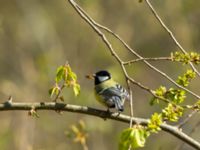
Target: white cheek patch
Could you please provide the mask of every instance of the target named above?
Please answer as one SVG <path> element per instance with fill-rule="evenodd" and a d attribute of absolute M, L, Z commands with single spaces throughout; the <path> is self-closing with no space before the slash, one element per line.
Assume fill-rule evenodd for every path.
<path fill-rule="evenodd" d="M 98 77 L 100 82 L 102 82 L 108 80 L 110 78 L 107 76 L 100 76 Z"/>

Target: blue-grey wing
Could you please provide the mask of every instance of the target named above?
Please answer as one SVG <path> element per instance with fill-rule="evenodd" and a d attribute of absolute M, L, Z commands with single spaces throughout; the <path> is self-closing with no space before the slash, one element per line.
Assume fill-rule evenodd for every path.
<path fill-rule="evenodd" d="M 127 100 L 128 96 L 129 98 L 128 93 L 121 85 L 117 84 L 113 87 L 111 87 L 104 89 L 98 93 L 98 94 L 102 96 L 102 97 L 105 101 L 106 104 L 110 107 L 114 107 L 119 110 L 122 111 L 123 111 L 123 105 L 126 98 Z"/>
<path fill-rule="evenodd" d="M 119 92 L 120 91 L 121 96 L 124 100 L 125 99 L 129 100 L 129 94 L 126 89 L 121 86 L 120 84 L 116 84 L 116 88 Z"/>

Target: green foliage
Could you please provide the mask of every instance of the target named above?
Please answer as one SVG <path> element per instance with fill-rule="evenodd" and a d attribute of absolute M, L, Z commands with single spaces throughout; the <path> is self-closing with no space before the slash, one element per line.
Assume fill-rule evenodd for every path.
<path fill-rule="evenodd" d="M 147 127 L 149 128 L 147 129 L 151 132 L 157 133 L 157 132 L 161 130 L 160 125 L 161 125 L 163 121 L 162 120 L 162 115 L 157 113 L 154 113 L 151 117 Z"/>
<path fill-rule="evenodd" d="M 191 52 L 190 55 L 191 61 L 195 63 L 195 64 L 199 64 L 200 62 L 200 54 L 193 52 Z"/>
<path fill-rule="evenodd" d="M 193 70 L 189 69 L 191 70 L 187 70 L 187 71 L 183 76 L 179 76 L 177 82 L 179 84 L 185 87 L 187 87 L 193 78 L 194 79 L 196 76 L 196 74 Z"/>
<path fill-rule="evenodd" d="M 56 98 L 55 100 L 59 99 L 58 98 L 62 101 L 64 101 L 64 97 L 62 96 L 60 96 L 61 91 L 66 87 L 72 87 L 74 92 L 75 96 L 78 96 L 80 93 L 80 86 L 77 82 L 77 77 L 76 75 L 72 70 L 69 64 L 67 62 L 65 65 L 61 66 L 58 67 L 56 73 L 55 81 L 55 85 L 50 89 L 49 90 L 49 94 L 51 97 L 55 96 Z"/>
<path fill-rule="evenodd" d="M 154 93 L 156 96 L 155 98 L 154 96 L 151 100 L 150 104 L 152 105 L 156 103 L 159 103 L 159 98 L 163 99 L 161 98 L 163 98 L 171 101 L 176 104 L 180 104 L 181 103 L 185 100 L 186 96 L 186 94 L 184 90 L 171 88 L 167 90 L 167 88 L 163 86 L 160 86 L 159 88 L 154 91 Z"/>
<path fill-rule="evenodd" d="M 184 111 L 183 107 L 176 105 L 174 105 L 172 104 L 170 102 L 166 108 L 162 110 L 162 114 L 164 119 L 167 120 L 174 122 L 178 121 L 179 117 L 181 117 L 183 114 L 183 109 Z"/>
<path fill-rule="evenodd" d="M 155 96 L 162 97 L 164 98 L 164 96 L 167 91 L 166 87 L 162 86 L 161 86 L 157 89 L 156 89 L 154 93 L 157 95 Z"/>
<path fill-rule="evenodd" d="M 56 82 L 55 86 L 49 89 L 49 94 L 52 98 L 54 94 L 55 95 L 57 96 L 59 94 L 60 88 Z"/>
<path fill-rule="evenodd" d="M 56 83 L 60 82 L 63 78 L 64 81 L 67 74 L 65 67 L 61 66 L 57 68 L 55 82 L 56 80 Z"/>
<path fill-rule="evenodd" d="M 182 62 L 184 64 L 188 64 L 190 62 L 194 62 L 195 64 L 199 64 L 200 62 L 200 54 L 193 52 L 192 52 L 185 54 L 181 52 L 177 51 L 172 53 L 171 52 L 171 57 L 173 61 Z"/>
<path fill-rule="evenodd" d="M 159 87 L 159 88 L 154 91 L 154 95 L 155 93 L 156 97 L 153 97 L 150 102 L 150 105 L 153 105 L 157 103 L 158 105 L 159 101 L 159 98 L 157 97 L 163 98 L 164 98 L 164 96 L 167 91 L 166 87 L 162 86 Z"/>
<path fill-rule="evenodd" d="M 73 89 L 75 96 L 78 96 L 80 92 L 80 85 L 76 83 L 73 85 Z"/>
<path fill-rule="evenodd" d="M 122 131 L 124 132 L 121 133 L 119 145 L 119 150 L 128 150 L 128 149 L 130 145 L 132 149 L 133 149 L 141 147 L 144 147 L 146 140 L 146 139 L 149 135 L 149 133 L 144 127 L 139 125 L 135 125 L 133 128 L 129 128 Z"/>
<path fill-rule="evenodd" d="M 176 104 L 180 104 L 181 103 L 185 100 L 186 96 L 185 94 L 186 94 L 184 90 L 177 89 L 171 88 L 165 93 L 165 98 L 170 100 Z"/>

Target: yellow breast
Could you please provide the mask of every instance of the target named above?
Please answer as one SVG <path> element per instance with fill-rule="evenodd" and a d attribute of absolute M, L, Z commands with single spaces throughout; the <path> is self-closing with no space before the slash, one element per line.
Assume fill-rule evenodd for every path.
<path fill-rule="evenodd" d="M 106 105 L 105 101 L 102 96 L 98 95 L 96 91 L 94 90 L 95 97 L 98 102 L 107 107 L 107 103 Z"/>

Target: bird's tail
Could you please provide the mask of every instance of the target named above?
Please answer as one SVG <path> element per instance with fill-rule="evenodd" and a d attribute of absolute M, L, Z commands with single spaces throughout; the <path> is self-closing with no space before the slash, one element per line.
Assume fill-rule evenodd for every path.
<path fill-rule="evenodd" d="M 115 106 L 115 107 L 118 111 L 122 112 L 124 109 L 122 101 L 119 97 L 115 97 L 115 102 L 114 100 Z"/>

